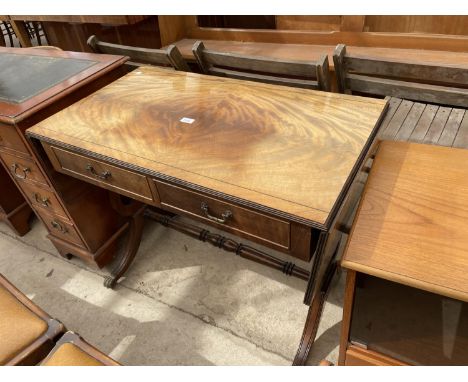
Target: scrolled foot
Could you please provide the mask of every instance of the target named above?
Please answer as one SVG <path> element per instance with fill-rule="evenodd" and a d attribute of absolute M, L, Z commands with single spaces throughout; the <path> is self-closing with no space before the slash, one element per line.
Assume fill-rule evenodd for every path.
<path fill-rule="evenodd" d="M 106 276 L 104 281 L 104 285 L 106 288 L 113 289 L 115 286 L 117 282 L 116 278 L 112 276 Z"/>

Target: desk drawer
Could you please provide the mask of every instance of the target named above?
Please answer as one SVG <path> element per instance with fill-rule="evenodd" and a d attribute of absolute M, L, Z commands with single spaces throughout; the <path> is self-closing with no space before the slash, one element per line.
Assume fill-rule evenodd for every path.
<path fill-rule="evenodd" d="M 0 148 L 14 150 L 23 154 L 29 155 L 29 152 L 20 135 L 14 126 L 0 123 Z"/>
<path fill-rule="evenodd" d="M 32 184 L 26 183 L 22 183 L 22 189 L 30 201 L 35 207 L 39 207 L 44 209 L 51 213 L 55 213 L 61 216 L 65 217 L 67 216 L 59 201 L 56 196 L 54 192 L 49 189 L 42 188 Z"/>
<path fill-rule="evenodd" d="M 47 182 L 41 171 L 37 165 L 35 164 L 33 160 L 12 155 L 8 154 L 4 152 L 0 152 L 0 156 L 3 160 L 6 166 L 9 170 L 13 177 L 17 180 L 28 182 L 34 182 L 42 184 L 47 186 Z"/>
<path fill-rule="evenodd" d="M 36 209 L 35 213 L 36 212 L 47 227 L 49 231 L 52 235 L 61 239 L 67 241 L 74 243 L 84 248 L 86 248 L 73 224 L 67 219 L 54 214 L 50 214 L 40 209 Z"/>
<path fill-rule="evenodd" d="M 194 217 L 202 219 L 204 222 L 209 223 L 227 231 L 235 233 L 266 245 L 271 245 L 280 247 L 283 249 L 289 249 L 290 243 L 290 224 L 286 221 L 281 220 L 264 215 L 260 213 L 237 206 L 221 200 L 215 199 L 193 191 L 188 190 L 163 182 L 155 180 L 162 206 L 179 213 L 184 213 Z"/>
<path fill-rule="evenodd" d="M 58 171 L 68 174 L 107 189 L 147 203 L 153 201 L 152 193 L 146 177 L 142 175 L 131 172 L 115 166 L 73 153 L 64 150 L 56 147 L 50 146 L 49 148 L 58 161 L 55 165 L 59 165 Z"/>

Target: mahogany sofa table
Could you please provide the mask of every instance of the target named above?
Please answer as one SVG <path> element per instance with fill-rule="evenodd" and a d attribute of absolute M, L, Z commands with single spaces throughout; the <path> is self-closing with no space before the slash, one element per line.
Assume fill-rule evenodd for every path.
<path fill-rule="evenodd" d="M 340 238 L 338 227 L 350 208 L 355 178 L 371 151 L 375 136 L 387 107 L 387 101 L 222 78 L 149 67 L 141 67 L 28 130 L 27 134 L 34 141 L 39 140 L 55 170 L 128 197 L 143 204 L 120 203 L 125 215 L 130 215 L 144 205 L 153 206 L 146 209 L 146 215 L 199 239 L 308 281 L 304 302 L 309 305 L 319 296 L 328 265 L 332 263 Z M 175 214 L 189 217 L 311 263 L 309 271 L 248 246 L 171 217 Z M 138 245 L 142 223 L 141 217 L 135 214 L 132 227 L 134 247 L 128 250 L 106 285 L 113 286 L 132 261 Z M 299 359 L 304 362 L 316 333 L 309 326 L 304 333 Z M 313 316 L 320 317 L 320 309 L 312 303 Z"/>
<path fill-rule="evenodd" d="M 122 219 L 111 206 L 107 193 L 101 189 L 62 175 L 40 160 L 39 155 L 24 134 L 26 129 L 125 74 L 123 66 L 127 58 L 120 56 L 67 52 L 54 49 L 34 49 L 6 48 L 0 47 L 0 168 L 0 180 L 1 190 L 0 203 L 5 211 L 12 211 L 11 205 L 15 203 L 20 205 L 19 212 L 24 222 L 32 209 L 48 229 L 49 238 L 63 257 L 74 255 L 101 267 L 112 259 L 118 238 L 125 233 L 128 226 L 128 219 Z M 20 200 L 21 193 L 28 204 Z M 2 215 L 0 207 L 0 219 Z"/>

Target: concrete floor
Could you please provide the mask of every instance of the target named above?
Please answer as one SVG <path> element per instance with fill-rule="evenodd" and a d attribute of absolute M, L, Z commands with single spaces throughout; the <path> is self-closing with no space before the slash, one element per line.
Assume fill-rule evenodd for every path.
<path fill-rule="evenodd" d="M 31 232 L 19 239 L 5 224 L 0 223 L 0 272 L 51 315 L 62 321 L 68 329 L 80 334 L 91 343 L 125 365 L 287 365 L 291 364 L 300 340 L 308 308 L 302 303 L 306 282 L 286 276 L 279 272 L 225 252 L 149 221 L 146 226 L 143 241 L 136 259 L 126 276 L 113 291 L 102 287 L 104 271 L 90 268 L 78 259 L 66 260 L 58 256 L 56 250 L 46 238 L 45 228 L 35 219 Z M 344 276 L 335 278 L 324 312 L 316 342 L 310 354 L 308 364 L 317 365 L 320 360 L 326 358 L 335 363 L 337 359 L 344 285 Z"/>

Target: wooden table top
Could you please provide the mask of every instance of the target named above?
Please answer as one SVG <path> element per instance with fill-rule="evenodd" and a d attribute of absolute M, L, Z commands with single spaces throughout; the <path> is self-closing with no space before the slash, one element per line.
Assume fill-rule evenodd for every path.
<path fill-rule="evenodd" d="M 292 44 L 228 41 L 219 40 L 203 40 L 205 47 L 212 50 L 249 55 L 301 61 L 315 61 L 325 54 L 328 55 L 329 61 L 330 69 L 334 70 L 333 53 L 336 46 L 330 45 Z M 418 62 L 452 64 L 458 66 L 468 66 L 468 53 L 426 50 L 385 48 L 371 47 L 347 46 L 347 54 L 380 58 L 397 58 L 404 57 L 409 62 L 413 61 Z M 186 60 L 195 61 L 192 51 L 192 47 L 197 40 L 193 39 L 183 39 L 174 43 L 179 49 Z"/>
<path fill-rule="evenodd" d="M 0 47 L 0 121 L 8 123 L 17 123 L 38 110 L 50 104 L 59 98 L 80 87 L 100 76 L 123 64 L 127 58 L 119 56 L 85 53 L 69 52 L 51 49 L 19 48 L 10 48 Z"/>
<path fill-rule="evenodd" d="M 152 67 L 141 67 L 77 103 L 29 129 L 28 133 L 43 140 L 53 141 L 84 150 L 88 155 L 108 158 L 125 166 L 131 165 L 210 190 L 303 219 L 305 224 L 325 226 L 339 204 L 338 198 L 348 185 L 372 137 L 387 105 L 387 101 L 216 77 Z"/>
<path fill-rule="evenodd" d="M 468 150 L 404 142 L 383 141 L 380 146 L 370 173 L 349 239 L 342 262 L 343 267 L 460 300 L 468 301 L 468 169 Z"/>

